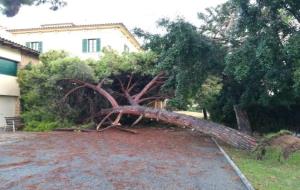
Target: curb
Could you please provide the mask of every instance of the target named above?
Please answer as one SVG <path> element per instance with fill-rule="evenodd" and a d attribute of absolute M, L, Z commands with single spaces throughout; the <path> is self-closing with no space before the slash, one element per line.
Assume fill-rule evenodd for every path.
<path fill-rule="evenodd" d="M 226 159 L 232 167 L 236 173 L 240 178 L 243 184 L 246 186 L 247 190 L 255 190 L 254 188 L 249 181 L 241 171 L 238 167 L 229 156 L 218 143 L 213 137 L 212 139 L 217 146 L 220 151 L 222 152 Z"/>

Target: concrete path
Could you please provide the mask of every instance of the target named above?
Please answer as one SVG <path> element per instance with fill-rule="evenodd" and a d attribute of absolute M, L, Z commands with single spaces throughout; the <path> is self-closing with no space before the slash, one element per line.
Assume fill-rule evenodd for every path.
<path fill-rule="evenodd" d="M 63 132 L 39 133 L 14 133 L 0 134 L 0 189 L 11 190 L 29 190 L 40 189 L 45 190 L 80 189 L 85 190 L 89 189 L 102 190 L 119 190 L 123 189 L 134 190 L 148 189 L 155 190 L 166 189 L 175 190 L 179 189 L 190 190 L 242 190 L 246 189 L 240 180 L 211 139 L 186 130 L 170 129 L 145 128 L 138 130 L 139 134 L 131 134 L 113 129 L 100 133 L 85 133 Z"/>

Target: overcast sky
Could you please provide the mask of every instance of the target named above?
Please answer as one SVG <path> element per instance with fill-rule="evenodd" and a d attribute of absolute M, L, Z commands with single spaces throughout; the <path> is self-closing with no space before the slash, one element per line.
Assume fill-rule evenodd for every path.
<path fill-rule="evenodd" d="M 45 5 L 37 7 L 35 6 L 25 6 L 21 7 L 20 12 L 14 18 L 8 18 L 2 15 L 0 17 L 0 25 L 10 28 L 17 28 L 38 27 L 42 24 L 47 24 L 67 22 L 72 22 L 76 24 L 106 23 L 119 22 L 123 22 L 131 31 L 135 26 L 151 32 L 157 32 L 156 27 L 156 21 L 161 18 L 167 17 L 172 19 L 178 16 L 182 17 L 191 22 L 197 25 L 199 22 L 197 18 L 197 13 L 203 11 L 205 8 L 215 6 L 226 1 L 224 0 L 177 0 L 173 1 L 161 0 L 84 0 L 65 0 L 68 4 L 67 6 L 56 11 L 49 10 L 49 5 Z"/>

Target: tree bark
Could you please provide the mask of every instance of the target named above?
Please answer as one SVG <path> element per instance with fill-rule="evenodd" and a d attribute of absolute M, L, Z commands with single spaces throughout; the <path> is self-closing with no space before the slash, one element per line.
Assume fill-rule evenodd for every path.
<path fill-rule="evenodd" d="M 113 114 L 118 114 L 118 117 L 112 122 L 111 126 L 118 126 L 122 125 L 119 122 L 122 115 L 126 114 L 140 116 L 151 119 L 155 119 L 158 121 L 163 121 L 163 122 L 176 125 L 180 127 L 184 126 L 190 128 L 208 135 L 213 137 L 237 148 L 248 150 L 253 150 L 257 146 L 257 142 L 255 138 L 245 133 L 240 132 L 234 129 L 206 120 L 202 120 L 198 118 L 161 109 L 149 108 L 150 107 L 140 106 L 139 103 L 142 99 L 151 89 L 151 88 L 159 83 L 162 78 L 162 74 L 159 74 L 144 87 L 138 94 L 132 95 L 129 94 L 130 90 L 134 84 L 130 88 L 131 78 L 126 88 L 122 81 L 120 80 L 120 84 L 125 97 L 126 97 L 131 105 L 122 106 L 118 104 L 115 98 L 104 89 L 101 87 L 102 82 L 96 85 L 78 80 L 70 79 L 64 79 L 77 84 L 80 85 L 67 93 L 64 99 L 72 93 L 77 90 L 81 88 L 89 88 L 94 90 L 101 95 L 107 99 L 110 103 L 113 108 L 103 109 L 98 113 L 94 116 L 100 116 L 104 117 L 98 125 L 100 125 Z M 237 114 L 237 118 L 239 126 L 244 126 L 240 129 L 243 129 L 248 126 L 250 130 L 250 124 L 248 120 L 247 113 L 242 110 L 241 112 L 238 107 L 234 107 Z M 153 98 L 151 97 L 144 97 L 144 99 L 149 98 Z"/>
<path fill-rule="evenodd" d="M 102 116 L 112 112 L 118 113 L 134 115 L 142 115 L 146 118 L 153 119 L 182 127 L 183 126 L 190 128 L 213 137 L 237 148 L 247 150 L 253 150 L 257 145 L 256 139 L 246 134 L 240 132 L 234 129 L 227 127 L 223 125 L 208 121 L 199 119 L 195 117 L 168 111 L 163 109 L 158 109 L 141 106 L 120 106 L 120 107 L 108 109 L 103 109 L 101 112 Z"/>
<path fill-rule="evenodd" d="M 206 121 L 208 118 L 207 112 L 206 108 L 203 108 L 203 116 Z"/>
<path fill-rule="evenodd" d="M 238 105 L 234 105 L 234 109 L 236 117 L 238 128 L 239 131 L 243 133 L 245 133 L 249 135 L 253 134 L 252 133 L 250 124 L 247 112 L 239 106 Z"/>

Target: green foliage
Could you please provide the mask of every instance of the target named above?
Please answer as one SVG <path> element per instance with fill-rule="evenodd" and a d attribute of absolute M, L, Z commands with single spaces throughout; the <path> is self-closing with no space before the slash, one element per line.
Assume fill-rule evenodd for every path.
<path fill-rule="evenodd" d="M 81 123 L 94 112 L 109 106 L 108 102 L 99 95 L 88 89 L 81 89 L 76 91 L 75 95 L 71 95 L 63 102 L 64 95 L 77 85 L 69 82 L 62 79 L 77 79 L 88 82 L 96 83 L 105 78 L 119 73 L 130 72 L 136 72 L 142 74 L 154 74 L 154 66 L 156 59 L 154 52 L 128 53 L 119 54 L 115 51 L 106 49 L 101 60 L 81 60 L 75 57 L 69 57 L 67 52 L 61 51 L 50 51 L 40 56 L 41 63 L 36 65 L 28 65 L 18 73 L 18 80 L 21 88 L 22 116 L 25 122 L 26 126 L 25 130 L 36 131 L 46 131 L 58 127 L 69 127 L 77 123 Z"/>
<path fill-rule="evenodd" d="M 81 129 L 92 129 L 96 127 L 96 124 L 93 122 L 89 122 L 91 123 L 88 123 L 81 125 L 80 126 Z"/>
<path fill-rule="evenodd" d="M 290 107 L 296 108 L 299 101 L 298 80 L 299 73 L 298 68 L 299 62 L 299 13 L 295 12 L 300 3 L 296 1 L 253 1 L 236 0 L 229 1 L 215 10 L 210 10 L 208 16 L 201 14 L 200 18 L 205 19 L 214 24 L 201 27 L 202 31 L 212 37 L 215 33 L 223 42 L 227 42 L 227 54 L 225 58 L 225 66 L 222 73 L 223 79 L 223 87 L 211 111 L 211 117 L 216 120 L 234 125 L 235 119 L 233 109 L 233 105 L 238 104 L 249 112 L 251 125 L 257 130 L 265 132 L 269 130 L 278 130 L 283 127 L 289 129 L 290 120 L 294 121 Z M 272 110 L 281 110 L 281 114 L 272 114 Z M 284 122 L 276 123 L 279 117 Z M 216 11 L 220 15 L 213 15 Z M 222 27 L 224 31 L 220 31 Z"/>
<path fill-rule="evenodd" d="M 288 150 L 284 150 L 289 148 L 278 147 L 272 146 L 272 141 L 277 138 L 281 136 L 288 135 L 292 135 L 292 132 L 291 132 L 287 130 L 280 130 L 279 132 L 273 133 L 268 134 L 262 137 L 259 142 L 257 146 L 254 151 L 254 154 L 258 160 L 267 159 L 266 157 L 272 153 L 271 156 L 273 156 L 273 158 L 276 158 L 281 162 L 285 160 L 290 156 Z"/>
<path fill-rule="evenodd" d="M 46 4 L 50 4 L 50 9 L 52 10 L 56 10 L 60 7 L 62 7 L 66 5 L 66 2 L 61 0 L 0 0 L 0 11 L 5 15 L 9 17 L 13 17 L 14 16 L 18 13 L 21 6 L 26 5 L 30 5 L 28 6 L 34 5 L 38 5 L 48 3 Z"/>
<path fill-rule="evenodd" d="M 275 133 L 270 133 L 265 136 L 265 138 L 267 138 L 269 140 L 276 138 L 280 136 L 287 135 L 292 135 L 292 132 L 287 130 L 280 130 L 279 132 Z"/>
<path fill-rule="evenodd" d="M 202 12 L 198 13 L 198 18 L 204 23 L 199 26 L 199 28 L 201 33 L 225 45 L 228 44 L 233 44 L 231 45 L 239 44 L 239 37 L 237 34 L 237 30 L 238 6 L 233 1 L 229 0 L 223 4 L 217 6 L 213 8 L 206 8 L 205 14 L 204 12 Z"/>
<path fill-rule="evenodd" d="M 181 19 L 175 21 L 171 21 L 163 19 L 159 22 L 159 26 L 165 29 L 168 33 L 161 35 L 152 35 L 144 32 L 139 29 L 134 30 L 136 34 L 142 37 L 148 42 L 145 46 L 146 49 L 150 49 L 158 54 L 158 63 L 155 68 L 160 71 L 165 71 L 169 78 L 168 79 L 165 85 L 165 89 L 172 89 L 175 94 L 175 98 L 169 101 L 174 107 L 181 108 L 186 108 L 189 101 L 198 91 L 204 81 L 205 81 L 209 74 L 213 74 L 222 70 L 222 64 L 224 53 L 222 49 L 217 43 L 201 34 L 195 26 Z"/>
<path fill-rule="evenodd" d="M 59 51 L 51 50 L 46 53 L 42 54 L 41 54 L 39 58 L 40 60 L 43 64 L 47 64 L 51 62 L 51 61 L 55 61 L 56 60 L 65 58 L 69 56 L 69 54 L 65 51 Z"/>
<path fill-rule="evenodd" d="M 236 104 L 247 105 L 255 104 L 266 105 L 288 105 L 292 104 L 294 100 L 294 96 L 292 88 L 292 63 L 287 59 L 280 42 L 276 41 L 276 39 L 268 35 L 264 35 L 260 38 L 254 40 L 250 39 L 241 46 L 240 46 L 226 57 L 226 66 L 224 72 L 227 77 L 232 80 L 226 87 L 237 85 L 237 88 L 231 90 L 239 90 L 235 93 L 236 97 L 230 97 Z"/>
<path fill-rule="evenodd" d="M 261 133 L 276 132 L 282 130 L 280 129 L 285 129 L 290 130 L 295 132 L 300 130 L 298 124 L 300 121 L 300 109 L 299 105 L 288 106 L 290 107 L 282 106 L 277 106 L 273 107 L 269 106 L 268 107 L 264 106 L 252 106 L 247 109 L 248 111 L 249 118 L 252 125 L 253 130 L 254 130 Z"/>
<path fill-rule="evenodd" d="M 41 55 L 41 59 L 42 63 L 37 65 L 29 65 L 18 73 L 18 81 L 20 85 L 21 91 L 22 115 L 26 125 L 26 130 L 49 130 L 54 127 L 58 127 L 58 123 L 70 124 L 81 113 L 75 109 L 63 104 L 61 101 L 65 92 L 62 87 L 57 82 L 65 78 L 73 78 L 88 81 L 95 81 L 94 71 L 83 61 L 78 58 L 70 58 L 63 52 L 52 52 L 54 51 Z M 77 106 L 81 105 L 79 102 Z"/>
<path fill-rule="evenodd" d="M 199 109 L 201 109 L 205 108 L 210 111 L 212 110 L 212 108 L 216 101 L 218 97 L 221 90 L 222 90 L 222 86 L 221 79 L 217 77 L 213 76 L 208 76 L 208 77 L 204 82 L 195 97 L 194 100 L 198 105 Z"/>
<path fill-rule="evenodd" d="M 293 88 L 297 98 L 299 98 L 300 96 L 300 33 L 298 30 L 298 32 L 291 36 L 287 43 L 287 44 L 285 47 L 288 57 L 288 59 L 292 61 L 294 65 L 293 74 L 293 81 L 294 83 Z"/>
<path fill-rule="evenodd" d="M 239 90 L 235 93 L 236 97 L 230 97 L 235 103 L 243 105 L 259 104 L 264 105 L 276 104 L 279 105 L 288 105 L 293 103 L 294 94 L 292 92 L 292 73 L 293 62 L 287 57 L 288 53 L 285 50 L 283 41 L 295 32 L 295 27 L 287 25 L 286 20 L 281 17 L 278 13 L 282 10 L 283 6 L 276 3 L 278 2 L 263 1 L 251 4 L 247 1 L 236 1 L 237 5 L 241 8 L 242 12 L 238 22 L 238 34 L 243 40 L 241 44 L 232 47 L 226 58 L 225 75 L 232 80 L 233 85 L 238 87 L 231 90 Z M 227 85 L 231 85 L 229 82 Z"/>
<path fill-rule="evenodd" d="M 260 131 L 277 130 L 283 127 L 290 128 L 289 120 L 294 121 L 291 112 L 299 106 L 300 78 L 299 60 L 300 51 L 299 44 L 300 13 L 299 15 L 300 1 L 294 0 L 278 0 L 274 1 L 264 0 L 251 1 L 247 0 L 228 0 L 227 2 L 214 8 L 206 9 L 206 13 L 199 13 L 198 16 L 202 23 L 198 28 L 180 18 L 174 21 L 163 19 L 158 24 L 165 29 L 165 34 L 151 34 L 136 28 L 135 33 L 139 36 L 144 38 L 145 48 L 157 52 L 158 58 L 157 70 L 164 70 L 168 74 L 169 78 L 164 88 L 173 90 L 175 97 L 169 101 L 175 107 L 186 110 L 188 105 L 198 105 L 199 109 L 206 108 L 210 113 L 212 119 L 234 126 L 235 120 L 233 106 L 238 105 L 249 113 L 252 125 Z M 273 116 L 270 110 L 278 110 L 280 109 L 287 110 L 287 114 Z M 218 83 L 211 81 L 211 76 L 217 77 Z M 256 114 L 258 112 L 269 117 L 264 118 Z M 277 119 L 281 117 L 281 122 L 276 123 Z M 265 113 L 260 108 L 266 108 Z M 269 122 L 273 118 L 275 122 Z"/>
<path fill-rule="evenodd" d="M 226 150 L 230 156 L 250 181 L 253 185 L 255 189 L 272 190 L 278 189 L 292 190 L 297 189 L 300 185 L 300 153 L 298 152 L 291 155 L 288 159 L 278 163 L 278 156 L 280 155 L 280 151 L 277 149 L 270 149 L 266 151 L 265 159 L 261 160 L 256 160 L 256 156 L 251 153 L 240 150 L 234 149 L 226 146 Z"/>
<path fill-rule="evenodd" d="M 122 72 L 136 72 L 140 73 L 153 75 L 155 72 L 154 67 L 156 63 L 157 59 L 157 57 L 155 53 L 150 51 L 144 52 L 135 52 L 131 53 L 125 52 L 121 54 L 111 49 L 105 48 L 104 47 L 103 54 L 104 54 L 99 61 L 90 64 L 92 65 L 92 66 L 95 70 L 96 75 L 98 78 L 102 78 L 107 77 L 111 75 L 116 75 Z"/>
<path fill-rule="evenodd" d="M 62 124 L 58 122 L 44 121 L 40 121 L 32 120 L 26 123 L 26 128 L 23 130 L 27 131 L 36 132 L 41 132 L 50 131 L 61 126 L 62 126 Z"/>

